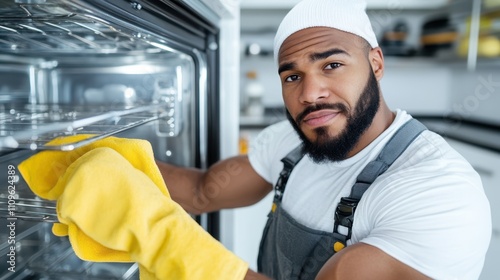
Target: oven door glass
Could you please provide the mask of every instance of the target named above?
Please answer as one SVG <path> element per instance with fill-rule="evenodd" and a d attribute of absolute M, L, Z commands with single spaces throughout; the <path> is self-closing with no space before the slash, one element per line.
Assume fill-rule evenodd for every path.
<path fill-rule="evenodd" d="M 182 166 L 202 167 L 206 164 L 207 126 L 205 122 L 207 111 L 207 56 L 205 52 L 205 33 L 193 28 L 189 32 L 179 33 L 183 28 L 181 18 L 169 19 L 153 6 L 165 2 L 145 1 L 143 7 L 133 6 L 128 1 L 30 0 L 0 0 L 0 125 L 0 169 L 6 171 L 0 174 L 0 180 L 6 184 L 8 166 L 15 166 L 24 159 L 41 150 L 53 150 L 70 151 L 108 136 L 146 139 L 151 143 L 156 159 Z M 67 239 L 54 236 L 51 232 L 55 204 L 40 199 L 33 195 L 21 177 L 17 173 L 15 196 L 17 206 L 14 216 L 10 216 L 8 191 L 0 191 L 0 221 L 4 226 L 0 227 L 0 262 L 5 265 L 10 259 L 11 246 L 15 247 L 15 271 L 0 270 L 0 279 L 139 279 L 136 264 L 93 263 L 80 260 L 75 256 Z M 50 140 L 77 134 L 89 135 L 85 140 L 61 145 L 51 145 Z M 5 225 L 8 218 L 16 216 L 15 243 L 8 243 L 11 232 Z M 165 31 L 160 34 L 147 26 L 161 26 Z M 155 20 L 154 24 L 146 23 L 146 19 Z M 184 19 L 187 13 L 178 12 Z M 110 8 L 105 5 L 117 5 Z"/>

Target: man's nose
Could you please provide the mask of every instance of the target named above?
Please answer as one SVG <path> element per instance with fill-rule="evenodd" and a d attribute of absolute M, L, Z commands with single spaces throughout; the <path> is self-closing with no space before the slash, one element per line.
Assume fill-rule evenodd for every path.
<path fill-rule="evenodd" d="M 307 77 L 303 77 L 301 95 L 300 93 L 299 101 L 304 104 L 312 104 L 317 103 L 329 96 L 329 91 L 326 83 L 319 78 L 312 77 L 311 75 Z"/>

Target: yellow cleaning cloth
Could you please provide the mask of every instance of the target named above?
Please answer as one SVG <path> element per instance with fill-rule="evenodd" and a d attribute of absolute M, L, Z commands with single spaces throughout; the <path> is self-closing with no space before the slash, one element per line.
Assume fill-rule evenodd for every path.
<path fill-rule="evenodd" d="M 50 200 L 56 200 L 60 195 L 62 190 L 54 187 L 61 176 L 65 173 L 67 168 L 77 159 L 89 151 L 99 147 L 108 147 L 115 150 L 129 161 L 133 166 L 146 174 L 158 187 L 165 195 L 169 195 L 163 179 L 154 160 L 154 155 L 150 143 L 146 140 L 109 137 L 71 151 L 43 151 L 28 159 L 19 165 L 19 169 L 23 177 L 34 193 L 42 198 Z M 86 134 L 77 135 L 57 138 L 46 144 L 48 145 L 60 145 L 80 141 L 93 136 Z"/>
<path fill-rule="evenodd" d="M 113 149 L 126 159 L 132 166 L 145 174 L 157 187 L 165 196 L 169 197 L 167 188 L 155 162 L 153 152 L 150 143 L 144 140 L 109 137 L 69 152 L 59 151 L 43 151 L 22 162 L 19 166 L 20 172 L 30 188 L 34 193 L 42 198 L 50 200 L 57 200 L 64 190 L 65 185 L 58 182 L 75 160 L 94 149 L 102 147 L 107 147 Z M 84 233 L 74 229 L 69 228 L 65 225 L 56 223 L 53 227 L 53 233 L 58 236 L 64 236 L 69 234 L 73 237 L 70 240 L 73 247 L 78 253 L 79 257 L 85 260 L 91 261 L 114 262 L 127 262 L 131 261 L 129 254 L 125 252 L 121 252 L 109 249 L 101 245 L 90 238 Z M 49 145 L 58 145 L 80 141 L 93 135 L 76 135 L 67 137 L 57 138 L 47 144 Z M 94 176 L 94 184 L 100 184 L 101 178 Z M 115 196 L 120 199 L 120 193 L 116 193 Z M 105 176 L 113 176 L 113 174 L 108 174 Z"/>
<path fill-rule="evenodd" d="M 66 172 L 59 180 L 56 187 L 65 188 L 57 203 L 57 211 L 60 222 L 69 225 L 69 237 L 72 238 L 74 232 L 83 232 L 104 246 L 119 252 L 128 252 L 133 260 L 141 265 L 141 273 L 146 272 L 148 277 L 159 279 L 192 280 L 242 280 L 248 269 L 247 264 L 225 248 L 194 221 L 179 205 L 163 194 L 147 175 L 135 168 L 122 156 L 112 149 L 104 147 L 91 150 L 79 158 L 67 168 Z M 83 248 L 74 248 L 78 255 Z M 146 279 L 143 273 L 141 278 Z"/>

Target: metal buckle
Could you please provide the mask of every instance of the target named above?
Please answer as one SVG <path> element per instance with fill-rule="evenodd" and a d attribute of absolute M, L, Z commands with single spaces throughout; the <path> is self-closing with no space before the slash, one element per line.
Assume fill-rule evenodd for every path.
<path fill-rule="evenodd" d="M 336 209 L 335 215 L 334 232 L 343 235 L 345 235 L 338 232 L 338 226 L 341 225 L 348 228 L 348 233 L 346 236 L 349 240 L 351 236 L 354 217 L 354 213 L 357 206 L 359 200 L 353 198 L 347 197 L 342 197 Z"/>
<path fill-rule="evenodd" d="M 280 175 L 277 182 L 275 186 L 275 200 L 277 200 L 281 201 L 283 195 L 283 191 L 286 184 L 288 180 L 289 175 L 290 177 L 291 170 L 285 170 L 287 169 L 280 171 Z"/>

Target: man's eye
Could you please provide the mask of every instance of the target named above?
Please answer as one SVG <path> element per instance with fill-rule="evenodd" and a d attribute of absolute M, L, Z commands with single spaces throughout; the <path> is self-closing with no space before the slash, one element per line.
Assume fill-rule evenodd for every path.
<path fill-rule="evenodd" d="M 325 68 L 326 69 L 333 69 L 338 68 L 342 65 L 339 63 L 332 63 L 328 64 Z"/>
<path fill-rule="evenodd" d="M 290 82 L 295 81 L 299 79 L 299 76 L 297 75 L 292 75 L 290 76 L 289 76 L 285 78 L 285 82 Z"/>

